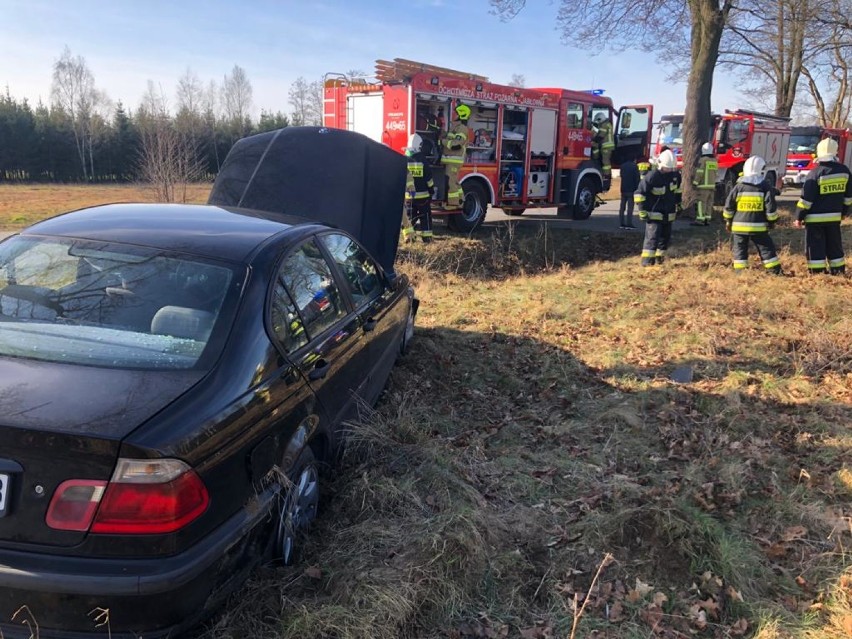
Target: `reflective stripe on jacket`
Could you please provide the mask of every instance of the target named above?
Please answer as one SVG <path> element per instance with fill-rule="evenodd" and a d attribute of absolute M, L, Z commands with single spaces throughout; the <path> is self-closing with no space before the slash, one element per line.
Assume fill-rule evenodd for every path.
<path fill-rule="evenodd" d="M 726 201 L 723 211 L 723 216 L 725 220 L 731 223 L 731 232 L 736 233 L 746 234 L 755 233 L 766 233 L 769 229 L 769 225 L 776 222 L 778 218 L 774 189 L 764 181 L 757 185 L 740 181 L 731 191 Z"/>
<path fill-rule="evenodd" d="M 807 224 L 840 222 L 844 210 L 852 205 L 852 175 L 848 167 L 837 162 L 831 161 L 820 163 L 808 173 L 803 184 L 801 197 L 797 204 L 797 219 Z"/>
<path fill-rule="evenodd" d="M 701 156 L 697 166 L 695 178 L 693 184 L 699 189 L 715 189 L 717 179 L 718 167 L 718 163 L 714 156 Z"/>

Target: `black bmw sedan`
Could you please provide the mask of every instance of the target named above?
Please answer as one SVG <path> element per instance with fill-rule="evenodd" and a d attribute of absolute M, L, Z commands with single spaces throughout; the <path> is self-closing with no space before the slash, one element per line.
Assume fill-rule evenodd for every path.
<path fill-rule="evenodd" d="M 405 276 L 392 274 L 357 237 L 341 228 L 276 211 L 217 206 L 122 204 L 80 210 L 42 222 L 0 243 L 0 628 L 6 637 L 28 636 L 37 623 L 40 637 L 124 636 L 171 637 L 207 614 L 265 557 L 291 562 L 299 533 L 315 516 L 319 494 L 319 464 L 334 462 L 346 421 L 377 399 L 398 356 L 412 338 L 417 302 Z"/>

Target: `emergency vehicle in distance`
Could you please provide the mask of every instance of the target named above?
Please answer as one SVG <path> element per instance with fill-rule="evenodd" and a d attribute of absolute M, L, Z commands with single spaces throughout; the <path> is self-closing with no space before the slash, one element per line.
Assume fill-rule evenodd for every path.
<path fill-rule="evenodd" d="M 781 178 L 786 174 L 786 157 L 791 131 L 789 119 L 742 109 L 726 110 L 724 114 L 712 114 L 711 129 L 705 138 L 713 144 L 719 167 L 717 177 L 717 190 L 723 198 L 732 190 L 742 172 L 745 161 L 753 155 L 760 155 L 766 162 L 766 174 L 769 181 L 779 187 Z M 676 155 L 678 167 L 682 166 L 682 136 L 683 114 L 662 115 L 658 124 L 654 156 L 658 156 L 663 146 L 668 146 Z"/>
<path fill-rule="evenodd" d="M 838 141 L 838 160 L 852 170 L 852 132 L 848 129 L 828 128 L 817 126 L 797 126 L 792 128 L 787 159 L 787 168 L 783 184 L 801 187 L 808 172 L 816 166 L 815 160 L 816 146 L 823 138 L 830 137 Z"/>
<path fill-rule="evenodd" d="M 450 209 L 440 204 L 446 202 L 445 171 L 433 155 L 433 176 L 439 193 L 433 204 L 433 215 L 448 215 L 448 226 L 458 231 L 471 231 L 483 222 L 488 204 L 502 208 L 508 215 L 520 215 L 528 208 L 558 207 L 559 214 L 585 220 L 599 203 L 597 195 L 610 189 L 610 179 L 603 176 L 601 162 L 592 159 L 593 118 L 600 112 L 616 122 L 613 130 L 616 146 L 610 162 L 614 168 L 628 156 L 640 161 L 649 158 L 653 116 L 651 105 L 629 106 L 616 110 L 610 99 L 595 92 L 550 88 L 520 88 L 490 83 L 486 77 L 401 59 L 377 61 L 375 82 L 356 81 L 341 74 L 327 74 L 324 80 L 324 126 L 358 131 L 404 154 L 410 135 L 416 133 L 435 144 L 436 132 L 427 130 L 427 121 L 436 122 L 441 133 L 448 131 L 456 105 L 463 102 L 473 111 L 467 124 L 470 132 L 464 163 L 458 175 L 465 195 L 461 209 Z"/>

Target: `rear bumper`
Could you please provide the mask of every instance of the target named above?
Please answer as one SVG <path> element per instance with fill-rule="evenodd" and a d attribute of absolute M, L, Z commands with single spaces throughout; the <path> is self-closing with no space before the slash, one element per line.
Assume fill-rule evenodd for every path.
<path fill-rule="evenodd" d="M 164 637 L 188 627 L 202 618 L 241 581 L 254 565 L 250 552 L 271 505 L 273 496 L 264 494 L 264 506 L 249 513 L 244 509 L 188 551 L 172 557 L 136 559 L 68 557 L 0 550 L 0 629 L 6 638 L 29 637 L 31 633 L 24 620 L 29 620 L 30 627 L 38 626 L 37 637 L 72 639 L 107 635 L 107 628 L 112 637 Z M 109 625 L 99 625 L 105 618 L 97 613 L 108 609 Z"/>
<path fill-rule="evenodd" d="M 783 179 L 785 185 L 794 185 L 801 186 L 804 182 L 805 178 L 809 172 L 805 170 L 788 170 L 784 176 Z"/>

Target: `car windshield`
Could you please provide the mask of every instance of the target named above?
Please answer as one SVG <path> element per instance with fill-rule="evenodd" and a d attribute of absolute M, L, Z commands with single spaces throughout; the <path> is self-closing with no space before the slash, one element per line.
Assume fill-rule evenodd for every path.
<path fill-rule="evenodd" d="M 0 356 L 5 356 L 115 368 L 184 369 L 197 367 L 203 355 L 212 355 L 208 346 L 224 341 L 212 339 L 221 328 L 226 298 L 233 282 L 238 282 L 235 271 L 227 265 L 203 261 L 193 256 L 166 254 L 158 250 L 118 244 L 32 236 L 15 236 L 0 244 Z"/>
<path fill-rule="evenodd" d="M 789 143 L 789 152 L 794 153 L 814 153 L 817 145 L 820 140 L 819 135 L 791 135 Z"/>

